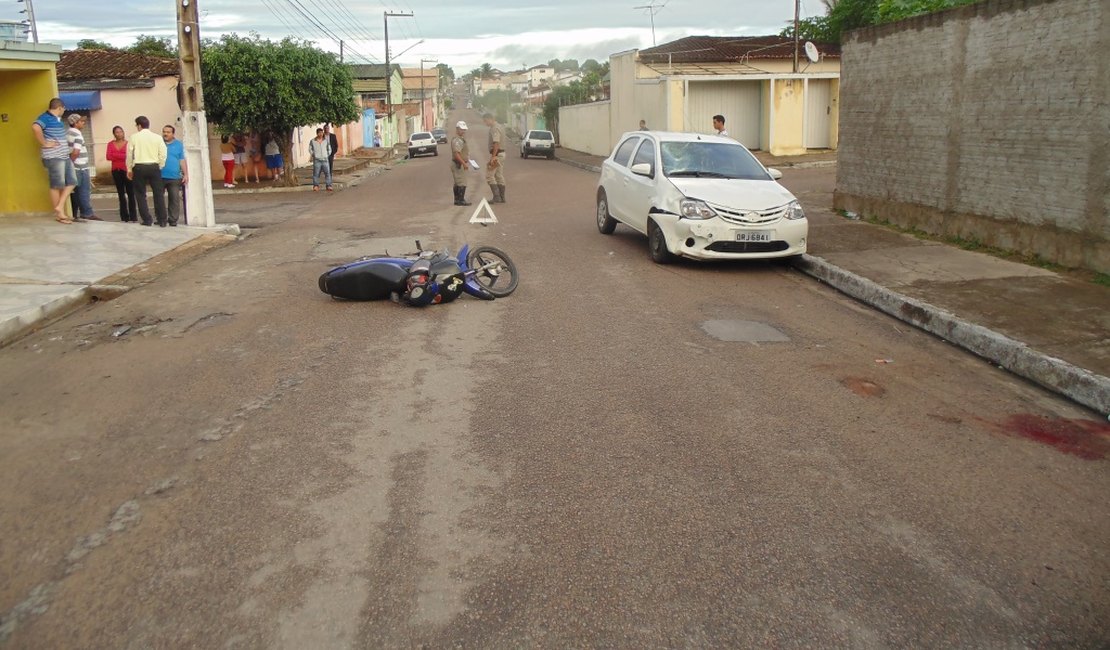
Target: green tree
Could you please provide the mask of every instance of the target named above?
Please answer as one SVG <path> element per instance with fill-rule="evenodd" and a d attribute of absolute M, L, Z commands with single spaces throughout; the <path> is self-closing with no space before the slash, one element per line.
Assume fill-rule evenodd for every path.
<path fill-rule="evenodd" d="M 82 39 L 77 42 L 76 46 L 78 49 L 95 50 L 117 50 L 114 46 L 102 41 L 98 41 L 94 39 Z"/>
<path fill-rule="evenodd" d="M 483 63 L 480 69 L 480 74 L 483 79 L 491 77 L 493 68 L 490 63 Z"/>
<path fill-rule="evenodd" d="M 443 83 L 449 84 L 453 83 L 456 77 L 453 69 L 446 64 L 440 63 L 435 66 L 439 73 L 439 78 L 445 82 Z"/>
<path fill-rule="evenodd" d="M 220 132 L 226 134 L 254 131 L 271 132 L 276 136 L 286 163 L 286 185 L 296 185 L 292 157 L 292 132 L 295 127 L 318 122 L 345 123 L 358 119 L 359 111 L 353 97 L 352 78 L 348 67 L 338 62 L 334 56 L 297 39 L 287 38 L 279 42 L 261 39 L 256 33 L 248 37 L 225 35 L 202 51 L 202 74 L 206 110 L 210 119 L 218 124 Z"/>
<path fill-rule="evenodd" d="M 177 58 L 177 48 L 176 43 L 167 37 L 157 37 L 145 35 L 141 35 L 136 38 L 136 42 L 125 50 L 137 54 L 167 58 Z"/>
<path fill-rule="evenodd" d="M 584 73 L 596 72 L 602 68 L 601 64 L 596 60 L 591 58 L 582 63 L 579 70 Z"/>
<path fill-rule="evenodd" d="M 494 114 L 498 122 L 504 124 L 507 120 L 512 105 L 520 100 L 518 94 L 513 91 L 498 89 L 488 91 L 475 99 L 475 104 L 478 109 L 484 112 L 488 112 Z"/>
<path fill-rule="evenodd" d="M 864 27 L 899 20 L 921 14 L 933 12 L 970 3 L 977 0 L 823 0 L 827 10 L 827 15 L 808 18 L 799 22 L 798 34 L 801 39 L 832 43 L 840 43 L 845 32 Z M 781 35 L 790 37 L 794 35 L 793 23 L 782 30 Z"/>

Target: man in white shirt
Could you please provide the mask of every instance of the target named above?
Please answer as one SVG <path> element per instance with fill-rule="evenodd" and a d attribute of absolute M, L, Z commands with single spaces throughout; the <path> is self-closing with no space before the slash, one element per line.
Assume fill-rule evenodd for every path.
<path fill-rule="evenodd" d="M 725 128 L 725 119 L 723 115 L 718 114 L 713 116 L 713 125 L 717 135 L 726 137 L 730 136 L 728 132 Z"/>

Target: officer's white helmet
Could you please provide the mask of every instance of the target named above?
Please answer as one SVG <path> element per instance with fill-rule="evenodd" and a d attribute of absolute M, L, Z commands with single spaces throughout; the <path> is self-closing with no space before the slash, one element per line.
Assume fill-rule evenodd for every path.
<path fill-rule="evenodd" d="M 456 128 L 464 130 L 468 130 L 468 127 L 465 121 L 458 121 L 456 125 Z"/>

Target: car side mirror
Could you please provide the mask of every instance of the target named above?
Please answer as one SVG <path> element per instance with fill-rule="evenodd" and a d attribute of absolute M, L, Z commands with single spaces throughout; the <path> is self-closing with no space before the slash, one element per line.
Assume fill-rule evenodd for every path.
<path fill-rule="evenodd" d="M 782 178 L 782 172 L 777 169 L 773 168 L 766 168 L 771 177 L 776 181 Z"/>
<path fill-rule="evenodd" d="M 630 170 L 633 174 L 650 177 L 652 176 L 652 165 L 649 163 L 638 163 L 633 165 Z"/>

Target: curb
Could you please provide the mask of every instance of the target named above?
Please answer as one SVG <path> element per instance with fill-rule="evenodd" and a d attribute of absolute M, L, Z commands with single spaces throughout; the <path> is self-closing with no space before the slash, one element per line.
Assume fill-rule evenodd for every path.
<path fill-rule="evenodd" d="M 555 160 L 574 167 L 599 174 L 601 170 L 600 166 L 594 165 L 560 157 L 557 154 Z"/>
<path fill-rule="evenodd" d="M 821 258 L 806 254 L 794 263 L 794 267 L 849 296 L 900 320 L 939 337 L 975 354 L 1017 375 L 1103 414 L 1110 414 L 1110 379 L 1032 349 L 1026 344 L 979 325 L 973 324 L 930 304 L 905 296 L 865 278 L 840 268 Z"/>

